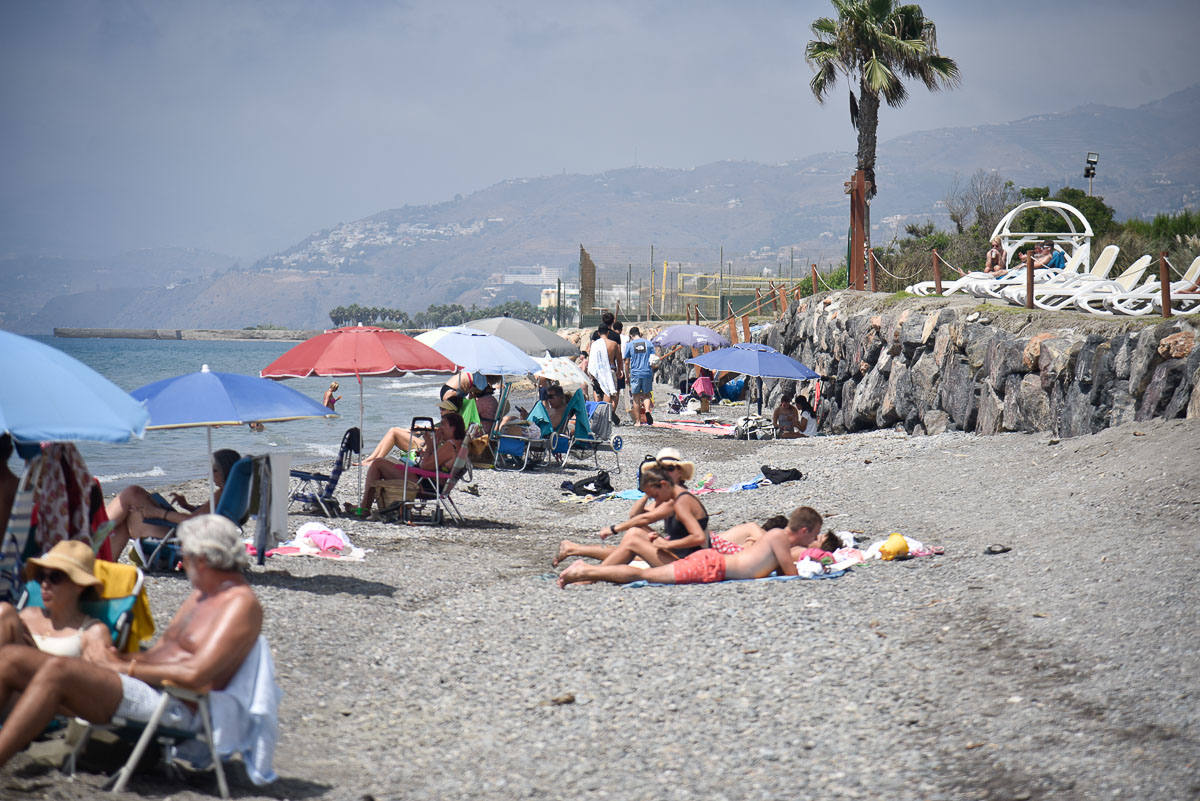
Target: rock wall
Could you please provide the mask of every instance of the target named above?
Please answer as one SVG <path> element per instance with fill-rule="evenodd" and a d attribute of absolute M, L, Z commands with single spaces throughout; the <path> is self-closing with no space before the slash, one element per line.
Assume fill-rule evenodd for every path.
<path fill-rule="evenodd" d="M 1047 431 L 1062 436 L 1078 436 L 1130 421 L 1153 418 L 1200 417 L 1200 348 L 1196 347 L 1196 323 L 1187 317 L 1107 320 L 1078 313 L 1032 311 L 982 302 L 973 298 L 898 298 L 844 290 L 803 299 L 755 338 L 813 367 L 823 377 L 817 410 L 822 431 L 833 433 L 902 426 L 910 432 L 938 433 L 948 428 L 985 434 L 1007 431 Z M 766 402 L 773 407 L 786 382 L 766 382 Z"/>

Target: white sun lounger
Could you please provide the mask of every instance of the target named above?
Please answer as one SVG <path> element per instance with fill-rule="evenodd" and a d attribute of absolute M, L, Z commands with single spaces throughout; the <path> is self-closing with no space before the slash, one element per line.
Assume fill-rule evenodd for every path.
<path fill-rule="evenodd" d="M 1088 272 L 1082 274 L 1078 273 L 1079 263 L 1074 263 L 1074 270 L 1068 272 L 1065 268 L 1060 275 L 1042 283 L 1041 286 L 1047 289 L 1054 287 L 1066 287 L 1093 280 L 1106 280 L 1119 253 L 1119 248 L 1115 245 L 1108 245 L 1102 252 Z M 1018 283 L 1010 284 L 1002 290 L 1001 297 L 1011 304 L 1024 306 L 1025 302 L 1025 284 L 1023 280 Z M 1035 298 L 1039 287 L 1035 286 Z"/>
<path fill-rule="evenodd" d="M 1134 316 L 1143 316 L 1158 313 L 1161 306 L 1161 283 L 1154 277 L 1128 293 L 1113 295 L 1104 300 L 1104 306 L 1110 313 Z M 1170 283 L 1173 313 L 1190 313 L 1185 310 L 1200 311 L 1200 296 L 1195 293 L 1179 295 L 1200 280 L 1200 257 L 1196 257 L 1185 272 L 1181 280 Z M 1097 314 L 1094 307 L 1088 310 Z"/>
<path fill-rule="evenodd" d="M 1054 311 L 1063 309 L 1073 304 L 1077 298 L 1099 293 L 1110 295 L 1129 292 L 1144 273 L 1151 260 L 1148 254 L 1137 260 L 1116 279 L 1111 281 L 1095 279 L 1073 282 L 1068 284 L 1034 288 L 1033 303 L 1037 308 Z"/>

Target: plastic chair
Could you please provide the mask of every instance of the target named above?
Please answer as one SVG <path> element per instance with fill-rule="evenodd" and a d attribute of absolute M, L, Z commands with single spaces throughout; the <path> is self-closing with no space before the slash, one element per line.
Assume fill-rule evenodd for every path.
<path fill-rule="evenodd" d="M 351 454 L 361 455 L 361 435 L 358 427 L 352 427 L 345 432 L 332 468 L 329 474 L 299 470 L 291 470 L 289 474 L 293 482 L 289 494 L 289 509 L 293 503 L 299 502 L 319 508 L 324 515 L 330 517 L 338 517 L 338 507 L 334 494 L 341 475 L 350 466 Z"/>
<path fill-rule="evenodd" d="M 610 472 L 619 474 L 621 470 L 619 452 L 623 446 L 623 440 L 621 436 L 609 437 L 611 430 L 611 417 L 610 406 L 607 402 L 585 401 L 586 414 L 589 419 L 588 429 L 581 434 L 578 424 L 575 435 L 571 438 L 570 448 L 581 455 L 586 459 L 590 457 L 595 467 L 600 470 L 600 452 L 611 453 L 615 461 Z"/>

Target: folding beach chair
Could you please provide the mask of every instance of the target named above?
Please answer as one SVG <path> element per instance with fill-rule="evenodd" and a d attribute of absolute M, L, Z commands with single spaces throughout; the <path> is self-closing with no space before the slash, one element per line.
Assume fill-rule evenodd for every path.
<path fill-rule="evenodd" d="M 329 474 L 294 469 L 290 471 L 291 485 L 288 498 L 289 510 L 294 503 L 306 504 L 311 512 L 319 511 L 327 517 L 338 517 L 338 506 L 334 494 L 341 475 L 350 465 L 352 455 L 361 455 L 361 435 L 358 427 L 351 427 L 345 433 Z"/>
<path fill-rule="evenodd" d="M 619 474 L 620 470 L 619 452 L 623 446 L 623 439 L 619 436 L 611 436 L 612 428 L 610 406 L 607 402 L 590 402 L 584 402 L 587 425 L 581 427 L 578 422 L 571 443 L 571 450 L 585 459 L 590 458 L 596 468 L 600 468 L 600 453 L 612 453 L 614 462 L 610 472 Z"/>
<path fill-rule="evenodd" d="M 241 527 L 249 516 L 251 505 L 252 474 L 253 456 L 244 456 L 231 467 L 216 508 L 215 512 L 226 517 Z M 178 560 L 178 538 L 176 532 L 177 526 L 166 521 L 147 518 L 145 522 L 164 526 L 165 532 L 161 539 L 146 538 L 130 540 L 130 544 L 145 570 L 172 570 Z M 153 548 L 148 558 L 144 552 L 147 546 Z"/>
<path fill-rule="evenodd" d="M 448 516 L 456 524 L 462 526 L 466 521 L 459 510 L 452 494 L 458 483 L 464 479 L 469 483 L 472 478 L 472 464 L 469 451 L 470 435 L 463 441 L 448 472 L 430 471 L 407 465 L 403 479 L 377 482 L 384 508 L 384 516 L 399 511 L 402 522 L 441 525 Z M 398 499 L 388 502 L 397 491 L 401 495 Z"/>
<path fill-rule="evenodd" d="M 222 764 L 224 760 L 240 755 L 249 778 L 256 786 L 273 782 L 276 778 L 272 764 L 278 732 L 278 707 L 281 691 L 275 680 L 274 664 L 266 638 L 261 635 L 225 689 L 206 692 L 198 692 L 173 686 L 164 686 L 156 710 L 147 722 L 128 721 L 118 718 L 100 727 L 76 721 L 86 727 L 81 740 L 86 743 L 93 730 L 105 729 L 124 739 L 137 739 L 128 761 L 109 779 L 107 787 L 115 793 L 123 792 L 152 740 L 164 745 L 163 762 L 183 761 L 198 769 L 214 768 L 221 797 L 227 800 L 230 796 Z M 168 728 L 160 723 L 172 697 L 196 706 L 202 726 L 197 732 Z"/>

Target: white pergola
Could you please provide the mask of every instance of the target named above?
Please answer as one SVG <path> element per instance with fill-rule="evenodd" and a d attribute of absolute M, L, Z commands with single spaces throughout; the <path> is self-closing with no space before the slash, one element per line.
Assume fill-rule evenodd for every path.
<path fill-rule="evenodd" d="M 1000 237 L 1006 256 L 1006 268 L 1011 264 L 1015 251 L 1025 244 L 1049 240 L 1060 247 L 1068 260 L 1082 251 L 1080 270 L 1085 272 L 1090 266 L 1090 249 L 1093 231 L 1089 223 L 1079 210 L 1064 202 L 1044 199 L 1022 203 L 1012 209 L 999 221 L 990 238 Z M 1054 210 L 1065 222 L 1069 230 L 1052 232 L 1024 232 L 1011 230 L 1011 223 L 1021 212 L 1034 208 L 1046 208 Z"/>

